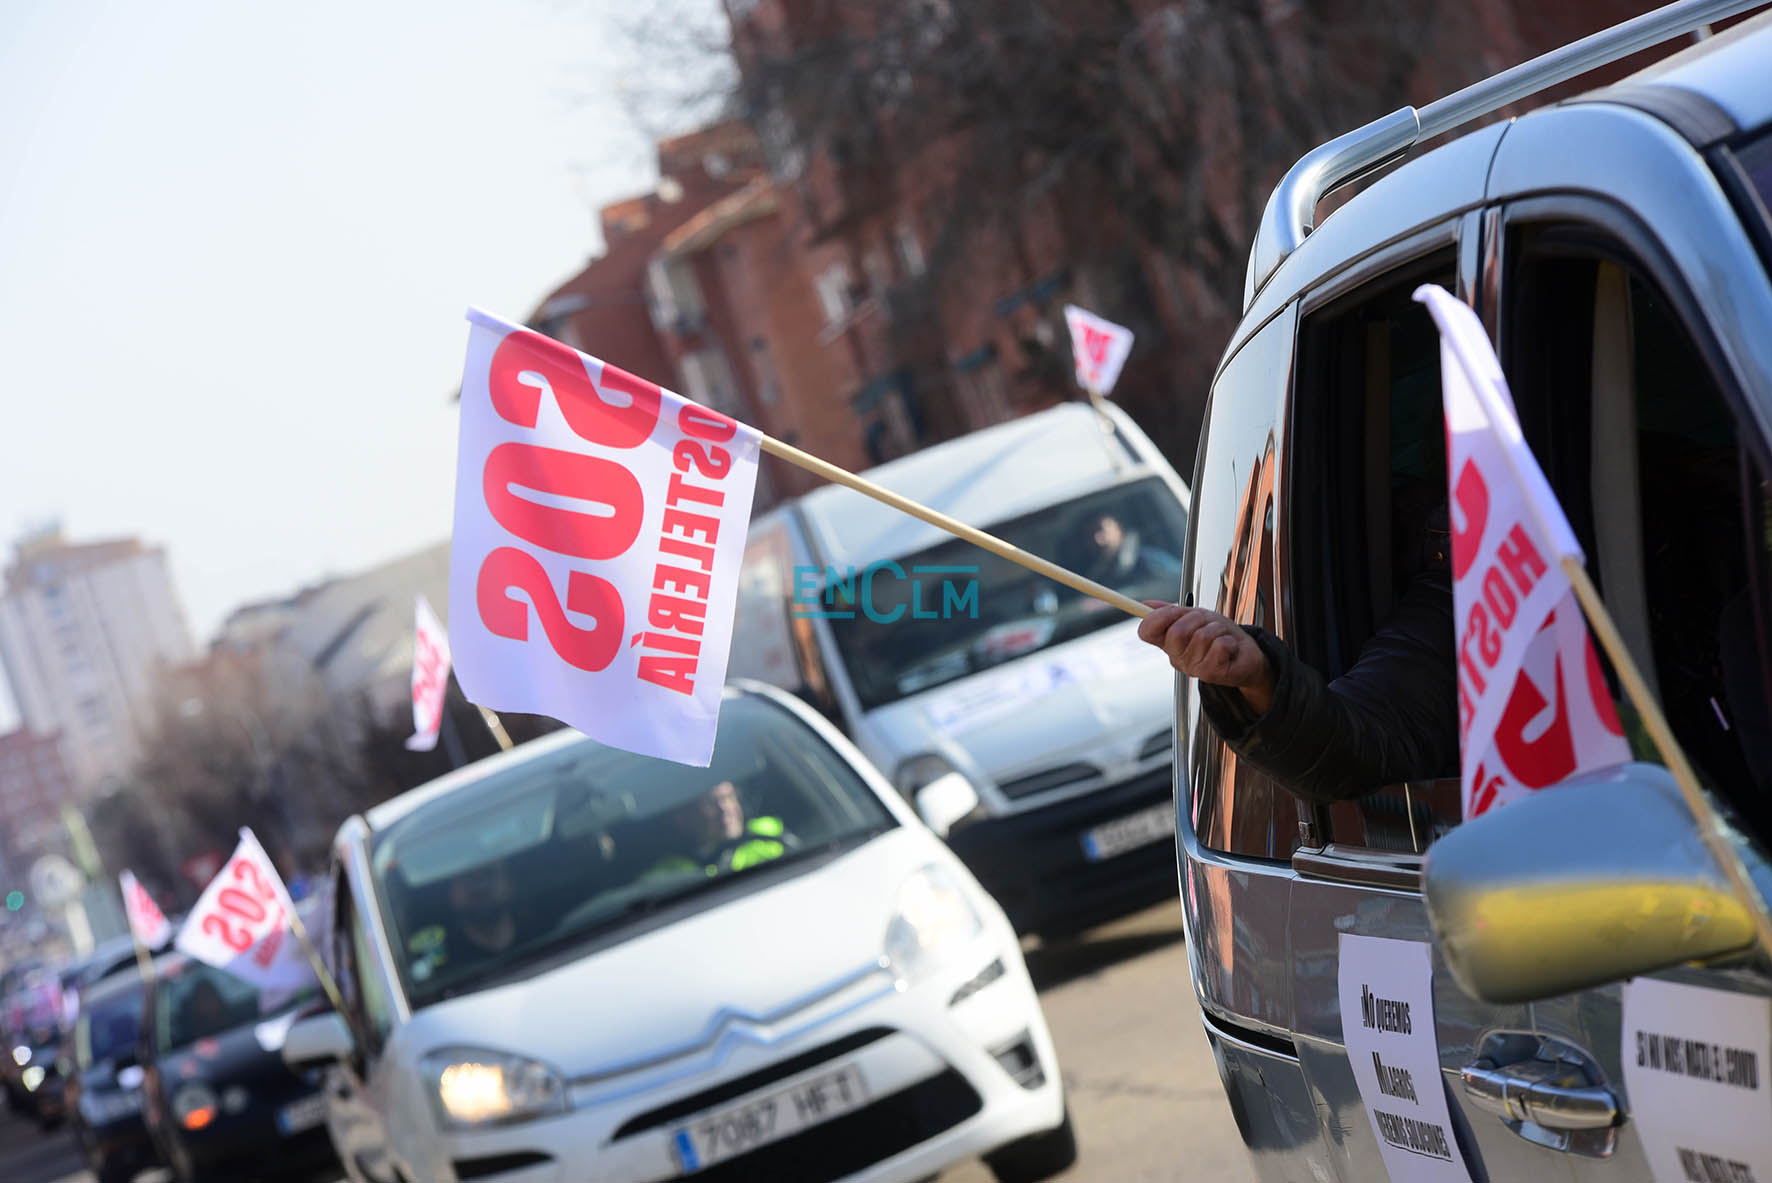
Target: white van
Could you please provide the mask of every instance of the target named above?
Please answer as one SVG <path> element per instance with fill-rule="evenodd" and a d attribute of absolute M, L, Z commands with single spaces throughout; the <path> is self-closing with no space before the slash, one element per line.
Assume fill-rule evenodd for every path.
<path fill-rule="evenodd" d="M 1167 896 L 1176 891 L 1171 803 L 1172 673 L 1163 658 L 1136 638 L 1136 620 L 844 487 L 828 485 L 757 518 L 749 534 L 730 672 L 793 690 L 836 722 L 947 839 L 1021 931 L 1062 936 Z M 1189 488 L 1134 423 L 1110 404 L 1104 419 L 1081 403 L 1067 404 L 932 447 L 864 474 L 881 485 L 1138 598 L 1177 598 L 1188 516 Z M 970 780 L 981 804 L 963 817 L 952 817 L 939 791 L 919 792 L 953 770 Z"/>

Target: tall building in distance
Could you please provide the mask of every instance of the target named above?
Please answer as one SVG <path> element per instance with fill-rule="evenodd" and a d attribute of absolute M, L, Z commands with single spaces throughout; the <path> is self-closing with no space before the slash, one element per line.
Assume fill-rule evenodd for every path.
<path fill-rule="evenodd" d="M 164 550 L 132 538 L 71 544 L 53 527 L 18 541 L 0 593 L 0 656 L 26 730 L 39 736 L 58 735 L 68 768 L 78 787 L 87 788 L 127 770 L 150 733 L 154 717 L 153 690 L 160 669 L 193 660 L 198 654 L 169 574 Z"/>
<path fill-rule="evenodd" d="M 0 736 L 0 873 L 4 873 L 8 883 L 15 883 L 25 871 L 28 857 L 37 852 L 59 848 L 65 842 L 59 808 L 74 795 L 74 786 L 57 736 L 33 734 L 28 728 L 21 727 Z"/>

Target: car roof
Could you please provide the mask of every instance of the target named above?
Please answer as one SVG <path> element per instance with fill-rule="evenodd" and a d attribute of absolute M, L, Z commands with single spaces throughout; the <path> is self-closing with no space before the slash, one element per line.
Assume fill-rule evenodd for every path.
<path fill-rule="evenodd" d="M 108 975 L 89 985 L 81 993 L 81 1006 L 83 1011 L 90 1006 L 120 994 L 140 989 L 142 985 L 142 978 L 139 972 L 132 968 Z"/>
<path fill-rule="evenodd" d="M 1067 403 L 940 443 L 861 473 L 865 478 L 972 526 L 985 527 L 1135 476 L 1149 476 L 1153 471 L 1128 436 L 1110 450 L 1095 411 L 1086 403 Z M 805 494 L 798 503 L 824 562 L 844 569 L 915 553 L 953 536 L 861 493 L 833 483 Z M 1005 480 L 1005 472 L 1011 467 L 1035 479 Z M 1120 431 L 1131 425 L 1122 413 L 1114 412 Z"/>
<path fill-rule="evenodd" d="M 509 750 L 473 762 L 379 804 L 364 812 L 362 816 L 372 832 L 385 830 L 423 805 L 490 776 L 527 763 L 587 739 L 581 732 L 566 728 L 518 745 Z"/>
<path fill-rule="evenodd" d="M 372 807 L 361 815 L 371 832 L 382 832 L 426 804 L 486 778 L 544 757 L 578 743 L 597 743 L 572 727 L 563 729 L 526 742 L 511 749 L 471 763 Z M 771 697 L 748 687 L 726 686 L 723 693 L 724 700 L 741 696 Z"/>
<path fill-rule="evenodd" d="M 1621 85 L 1646 84 L 1686 91 L 1704 97 L 1730 117 L 1739 129 L 1750 130 L 1772 121 L 1772 44 L 1772 12 L 1765 12 L 1673 54 L 1628 77 Z M 1602 89 L 1593 97 L 1605 97 Z"/>

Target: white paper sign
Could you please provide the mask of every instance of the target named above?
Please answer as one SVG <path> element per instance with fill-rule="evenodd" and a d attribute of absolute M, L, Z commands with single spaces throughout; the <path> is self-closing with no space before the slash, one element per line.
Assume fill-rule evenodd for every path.
<path fill-rule="evenodd" d="M 1433 1009 L 1431 948 L 1426 943 L 1342 934 L 1339 939 L 1339 995 L 1344 1041 L 1350 1065 L 1392 1183 L 1468 1183 L 1470 1175 L 1457 1146 L 1440 1069 Z"/>
<path fill-rule="evenodd" d="M 1499 362 L 1474 311 L 1440 287 L 1424 284 L 1413 294 L 1432 314 L 1441 332 L 1442 381 L 1447 439 L 1464 817 L 1468 818 L 1586 771 L 1622 764 L 1630 755 L 1577 600 L 1560 562 L 1583 557 L 1573 531 L 1522 434 Z"/>
<path fill-rule="evenodd" d="M 494 710 L 548 714 L 613 747 L 705 767 L 710 762 L 725 677 L 761 440 L 749 427 L 540 335 L 473 310 L 463 385 L 451 578 L 451 641 L 459 684 L 470 700 Z"/>
<path fill-rule="evenodd" d="M 1131 330 L 1078 307 L 1067 304 L 1065 314 L 1072 341 L 1078 383 L 1093 394 L 1107 397 L 1115 384 L 1133 343 L 1134 335 Z"/>
<path fill-rule="evenodd" d="M 1631 1121 L 1636 1127 L 1654 1178 L 1661 1183 L 1769 1183 L 1772 1179 L 1772 1094 L 1768 1090 L 1768 1058 L 1772 1053 L 1772 1002 L 1765 997 L 1646 979 L 1633 979 L 1623 986 L 1622 1060 Z"/>
<path fill-rule="evenodd" d="M 404 742 L 408 750 L 429 751 L 434 749 L 438 741 L 445 703 L 451 657 L 446 631 L 425 598 L 421 595 L 416 600 L 414 654 L 411 682 L 415 733 Z"/>
<path fill-rule="evenodd" d="M 181 953 L 227 971 L 267 992 L 295 990 L 314 978 L 313 970 L 299 950 L 289 920 L 295 908 L 272 862 L 250 829 L 242 829 L 239 846 L 199 897 L 177 936 L 176 947 Z"/>
<path fill-rule="evenodd" d="M 999 670 L 980 673 L 931 695 L 924 707 L 925 716 L 934 727 L 951 733 L 963 731 L 1011 713 L 1067 685 L 1078 685 L 1123 677 L 1134 669 L 1163 659 L 1138 637 L 1135 628 L 1126 628 L 1108 636 L 1094 637 L 1064 652 L 1018 659 L 1019 663 Z"/>

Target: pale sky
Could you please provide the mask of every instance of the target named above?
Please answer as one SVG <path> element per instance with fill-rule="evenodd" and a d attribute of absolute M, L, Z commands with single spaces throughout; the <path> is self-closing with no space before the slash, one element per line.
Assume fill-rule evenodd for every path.
<path fill-rule="evenodd" d="M 449 397 L 459 383 L 469 303 L 519 321 L 600 247 L 595 207 L 652 185 L 653 153 L 616 96 L 635 68 L 609 24 L 620 0 L 238 1 L 9 0 L 0 9 L 0 407 L 0 546 L 43 519 L 59 519 L 74 541 L 132 534 L 165 545 L 192 630 L 201 645 L 233 607 L 444 540 L 450 530 L 456 419 Z M 0 691 L 0 729 L 12 725 L 12 705 Z"/>

